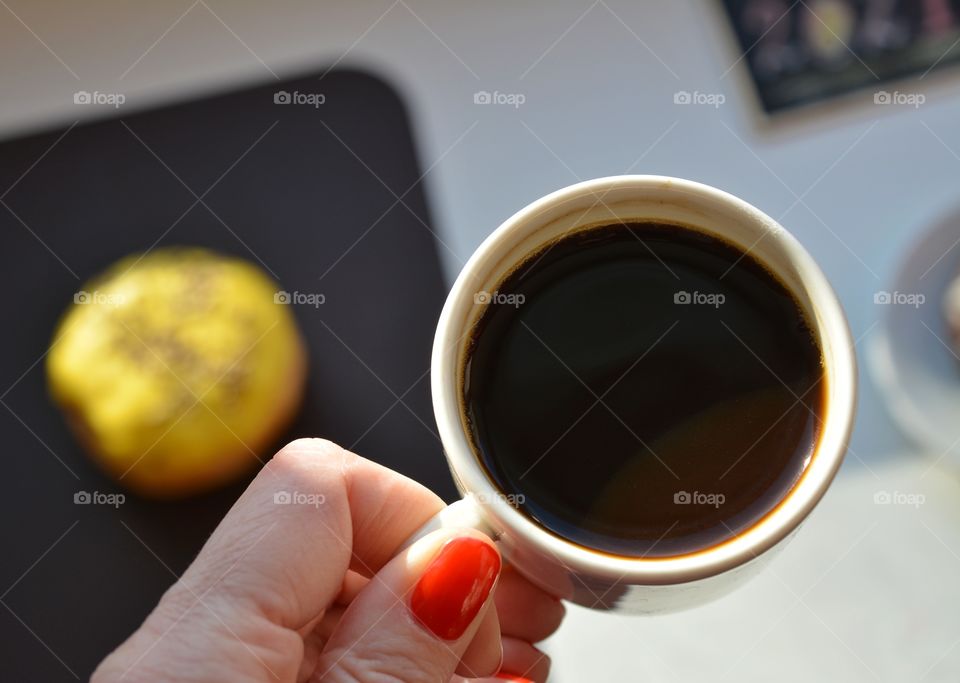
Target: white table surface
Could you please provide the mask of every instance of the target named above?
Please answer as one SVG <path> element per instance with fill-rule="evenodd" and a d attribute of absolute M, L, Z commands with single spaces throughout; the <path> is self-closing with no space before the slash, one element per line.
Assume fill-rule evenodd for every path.
<path fill-rule="evenodd" d="M 760 120 L 736 49 L 710 0 L 500 3 L 447 3 L 436 0 L 281 2 L 193 0 L 153 4 L 100 0 L 83 3 L 4 0 L 0 4 L 0 135 L 8 136 L 48 125 L 95 116 L 97 108 L 73 104 L 75 91 L 123 92 L 129 110 L 243 83 L 258 82 L 332 64 L 373 69 L 394 83 L 409 103 L 448 279 L 486 234 L 523 204 L 575 180 L 630 171 L 682 176 L 715 185 L 745 198 L 780 220 L 810 249 L 838 291 L 862 351 L 885 310 L 873 303 L 873 294 L 889 282 L 902 249 L 932 217 L 960 200 L 960 101 L 950 75 L 934 75 L 899 88 L 926 94 L 921 108 L 874 105 L 871 92 L 767 126 Z M 566 624 L 548 644 L 557 681 L 812 681 L 960 681 L 960 465 L 937 453 L 920 454 L 895 431 L 863 366 L 860 415 L 851 453 L 833 489 L 799 536 L 758 580 L 733 595 L 695 611 L 657 618 L 624 618 L 572 608 Z M 725 94 L 720 108 L 674 105 L 673 94 L 681 90 Z M 924 494 L 923 506 L 875 505 L 872 495 L 881 490 Z M 523 94 L 521 107 L 473 104 L 475 91 Z"/>

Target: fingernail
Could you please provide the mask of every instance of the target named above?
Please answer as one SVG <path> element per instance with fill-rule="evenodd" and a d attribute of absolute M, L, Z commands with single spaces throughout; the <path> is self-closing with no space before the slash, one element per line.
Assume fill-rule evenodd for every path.
<path fill-rule="evenodd" d="M 531 679 L 521 676 L 511 674 L 507 673 L 497 673 L 496 678 L 501 680 L 512 681 L 520 683 L 534 683 Z"/>
<path fill-rule="evenodd" d="M 473 621 L 487 598 L 500 572 L 501 562 L 498 552 L 484 541 L 469 537 L 461 537 L 449 540 L 428 566 L 414 588 L 410 604 L 411 611 L 421 624 L 438 637 L 447 640 L 457 640 Z"/>

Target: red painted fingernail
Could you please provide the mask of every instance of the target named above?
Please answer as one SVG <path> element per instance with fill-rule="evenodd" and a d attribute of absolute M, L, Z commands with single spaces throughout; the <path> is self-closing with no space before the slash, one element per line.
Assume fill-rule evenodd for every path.
<path fill-rule="evenodd" d="M 457 640 L 473 621 L 489 594 L 500 572 L 501 562 L 498 552 L 483 540 L 462 536 L 448 541 L 428 566 L 414 588 L 410 604 L 412 613 L 427 629 L 444 640 Z"/>
<path fill-rule="evenodd" d="M 534 683 L 531 679 L 521 676 L 511 674 L 507 673 L 498 673 L 495 678 L 508 681 L 512 681 L 520 683 Z"/>

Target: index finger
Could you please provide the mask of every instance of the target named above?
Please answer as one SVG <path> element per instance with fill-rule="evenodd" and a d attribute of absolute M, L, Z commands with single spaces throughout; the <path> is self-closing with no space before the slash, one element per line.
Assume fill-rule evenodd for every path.
<path fill-rule="evenodd" d="M 321 439 L 301 439 L 286 446 L 269 461 L 219 525 L 179 582 L 194 595 L 222 596 L 268 617 L 275 624 L 297 630 L 317 616 L 338 596 L 348 568 L 370 576 L 378 571 L 413 533 L 444 505 L 441 499 L 421 485 L 397 473 Z"/>

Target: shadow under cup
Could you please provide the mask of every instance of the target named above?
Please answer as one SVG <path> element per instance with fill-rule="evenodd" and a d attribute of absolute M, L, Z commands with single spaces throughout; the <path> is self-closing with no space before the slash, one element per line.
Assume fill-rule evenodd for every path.
<path fill-rule="evenodd" d="M 487 518 L 520 568 L 557 594 L 569 593 L 571 574 L 600 586 L 611 581 L 636 585 L 665 585 L 705 579 L 749 562 L 790 535 L 817 503 L 840 466 L 852 425 L 855 402 L 855 364 L 852 344 L 840 305 L 821 271 L 795 239 L 768 216 L 744 202 L 718 190 L 692 182 L 653 176 L 624 176 L 581 183 L 541 199 L 510 218 L 478 248 L 456 282 L 442 314 L 434 351 L 434 404 L 450 466 L 460 490 L 479 498 Z M 777 404 L 756 418 L 773 424 L 795 399 L 812 416 L 807 427 L 808 450 L 799 459 L 774 465 L 784 473 L 770 494 L 746 514 L 727 514 L 717 502 L 718 485 L 703 490 L 685 484 L 679 476 L 674 482 L 659 481 L 654 509 L 666 509 L 685 526 L 678 534 L 655 515 L 637 538 L 603 532 L 587 515 L 576 521 L 584 506 L 573 505 L 573 513 L 565 519 L 547 510 L 554 492 L 526 488 L 483 452 L 484 443 L 477 444 L 467 394 L 477 329 L 482 336 L 488 306 L 511 305 L 511 274 L 551 244 L 564 244 L 568 235 L 620 223 L 655 224 L 720 240 L 775 277 L 798 307 L 822 366 L 822 379 L 803 401 L 804 388 L 786 387 L 787 404 Z M 565 496 L 595 480 L 598 459 L 587 452 L 579 459 L 564 461 Z M 625 486 L 614 492 L 620 506 L 645 499 L 644 478 L 623 474 Z M 588 400 L 605 413 L 604 386 L 581 381 Z M 531 336 L 560 367 L 570 364 L 555 349 L 531 331 Z M 554 425 L 560 436 L 569 427 L 570 416 L 560 416 Z M 637 451 L 656 451 L 638 438 Z M 603 495 L 592 490 L 584 497 L 602 501 Z M 697 483 L 719 478 L 715 470 Z M 608 425 L 621 421 L 612 409 Z M 763 462 L 753 462 L 752 471 L 762 471 Z M 717 522 L 729 527 L 718 534 Z"/>

